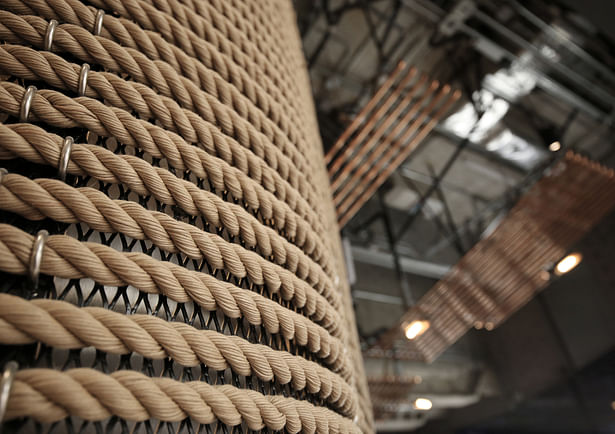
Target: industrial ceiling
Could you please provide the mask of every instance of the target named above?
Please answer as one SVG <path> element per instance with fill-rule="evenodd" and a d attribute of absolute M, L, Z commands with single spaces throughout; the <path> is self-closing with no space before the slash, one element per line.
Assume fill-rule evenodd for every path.
<path fill-rule="evenodd" d="M 527 193 L 566 159 L 567 151 L 597 163 L 606 174 L 615 164 L 612 127 L 615 104 L 615 49 L 610 2 L 534 1 L 323 0 L 318 2 L 295 1 L 325 152 L 331 153 L 330 173 L 338 195 L 348 177 L 359 174 L 352 194 L 363 200 L 351 216 L 340 220 L 370 386 L 379 432 L 559 432 L 563 433 L 612 432 L 614 428 L 615 374 L 612 367 L 615 344 L 615 323 L 612 316 L 614 273 L 609 260 L 615 253 L 615 217 L 609 208 L 583 229 L 583 234 L 564 247 L 566 251 L 581 251 L 584 259 L 573 273 L 550 279 L 499 323 L 472 322 L 476 327 L 450 343 L 428 363 L 417 349 L 405 348 L 406 353 L 373 351 L 382 339 L 399 325 L 404 313 L 419 303 L 474 247 L 488 239 Z M 375 168 L 379 157 L 356 159 L 366 141 L 355 140 L 356 149 L 344 154 L 357 135 L 371 136 L 383 155 L 393 144 L 408 145 L 389 131 L 411 127 L 421 110 L 404 118 L 420 100 L 419 91 L 402 110 L 381 110 L 380 118 L 373 117 L 402 79 L 400 63 L 418 79 L 424 73 L 426 86 L 437 81 L 437 90 L 447 86 L 461 95 L 439 120 L 427 113 L 423 125 L 434 119 L 433 125 L 392 171 L 368 195 L 360 180 L 391 166 L 391 159 Z M 413 401 L 428 396 L 434 405 L 429 411 L 416 410 Z M 545 210 L 561 201 L 562 194 L 540 197 Z M 581 188 L 579 197 L 590 196 L 602 188 L 598 184 Z M 416 81 L 409 81 L 396 97 L 400 102 Z M 611 206 L 613 195 L 594 200 Z"/>

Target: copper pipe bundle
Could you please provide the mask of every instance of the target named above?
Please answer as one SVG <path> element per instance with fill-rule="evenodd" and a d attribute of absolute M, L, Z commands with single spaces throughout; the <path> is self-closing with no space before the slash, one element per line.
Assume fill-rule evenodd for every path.
<path fill-rule="evenodd" d="M 401 61 L 395 69 L 340 137 L 329 151 L 326 158 L 339 225 L 343 227 L 396 169 L 425 138 L 459 98 L 460 91 L 451 91 L 450 86 L 431 81 L 423 74 L 417 76 L 416 68 L 407 68 Z"/>
<path fill-rule="evenodd" d="M 432 361 L 472 327 L 494 329 L 530 300 L 534 295 L 548 284 L 548 271 L 577 242 L 615 206 L 615 172 L 568 151 L 565 157 L 528 191 L 493 232 L 474 246 L 453 268 L 448 275 L 435 284 L 402 318 L 397 325 L 386 333 L 377 346 L 367 351 L 370 356 L 381 357 L 389 350 L 396 349 L 396 357 Z M 429 320 L 430 328 L 411 342 L 403 337 L 403 328 L 414 320 Z"/>

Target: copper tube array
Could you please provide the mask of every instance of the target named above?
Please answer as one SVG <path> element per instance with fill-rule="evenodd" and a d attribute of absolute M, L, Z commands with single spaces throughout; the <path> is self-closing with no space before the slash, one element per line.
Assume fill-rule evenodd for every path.
<path fill-rule="evenodd" d="M 384 117 L 387 111 L 397 100 L 400 94 L 404 91 L 407 84 L 411 81 L 417 71 L 412 68 L 384 102 L 373 114 L 360 131 L 352 140 L 345 150 L 352 150 L 356 149 L 358 145 L 362 145 L 349 161 L 344 159 L 345 153 L 333 163 L 329 169 L 329 173 L 331 178 L 331 186 L 334 191 L 344 182 L 348 180 L 348 174 L 360 164 L 365 156 L 371 151 L 373 147 L 396 120 L 399 115 L 409 106 L 414 95 L 422 86 L 428 77 L 423 76 L 411 88 L 388 116 Z M 366 143 L 362 141 L 371 133 Z M 380 123 L 377 129 L 374 132 L 374 127 Z M 340 170 L 338 169 L 345 163 L 347 164 Z M 418 104 L 414 105 L 418 108 Z"/>
<path fill-rule="evenodd" d="M 351 123 L 328 152 L 325 157 L 326 164 L 329 164 L 344 145 L 353 132 L 359 127 L 365 118 L 366 115 L 380 102 L 381 98 L 385 95 L 397 78 L 398 75 L 404 70 L 406 66 L 405 62 L 400 61 L 395 69 L 387 79 L 380 87 L 374 95 L 366 105 L 354 119 Z"/>
<path fill-rule="evenodd" d="M 452 92 L 450 87 L 428 79 L 425 75 L 418 76 L 416 68 L 408 68 L 401 62 L 348 127 L 328 152 L 326 158 L 339 224 L 343 227 L 364 204 L 431 131 L 461 94 L 457 91 Z"/>
<path fill-rule="evenodd" d="M 366 352 L 371 357 L 382 357 L 391 349 L 397 349 L 396 357 L 432 361 L 476 324 L 489 329 L 495 328 L 530 300 L 537 292 L 548 286 L 548 279 L 543 278 L 545 271 L 550 268 L 599 221 L 615 207 L 615 172 L 570 152 L 554 168 L 528 191 L 493 232 L 474 246 L 453 268 L 448 275 L 435 284 L 414 306 L 405 313 L 397 325 L 385 333 L 377 346 Z M 415 320 L 430 320 L 430 329 L 411 342 L 403 338 L 403 325 Z"/>

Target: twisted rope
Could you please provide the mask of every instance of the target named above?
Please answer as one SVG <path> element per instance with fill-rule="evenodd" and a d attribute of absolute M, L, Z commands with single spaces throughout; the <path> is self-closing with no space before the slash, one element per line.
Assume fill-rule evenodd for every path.
<path fill-rule="evenodd" d="M 272 218 L 273 208 L 278 208 L 277 215 L 296 212 L 320 234 L 324 233 L 316 215 L 296 191 L 291 189 L 284 193 L 276 191 L 283 199 L 279 199 L 238 169 L 198 148 L 188 144 L 179 136 L 141 119 L 135 118 L 125 111 L 114 107 L 108 107 L 100 102 L 86 97 L 70 98 L 58 92 L 44 89 L 36 93 L 31 104 L 30 116 L 31 120 L 41 120 L 54 126 L 66 128 L 82 127 L 104 137 L 115 137 L 122 143 L 139 148 L 157 158 L 165 158 L 174 169 L 191 171 L 195 176 L 209 180 L 215 188 L 221 191 L 229 191 L 236 199 L 245 201 L 252 209 L 260 211 L 266 218 Z M 0 110 L 15 116 L 19 114 L 23 98 L 26 90 L 21 86 L 8 82 L 0 82 Z"/>
<path fill-rule="evenodd" d="M 56 348 L 73 349 L 91 346 L 103 351 L 116 354 L 124 354 L 135 352 L 152 359 L 161 359 L 169 357 L 184 366 L 193 366 L 203 363 L 209 367 L 219 371 L 230 368 L 239 375 L 248 376 L 254 374 L 263 381 L 277 380 L 281 385 L 290 383 L 295 390 L 307 390 L 334 405 L 346 416 L 353 417 L 356 405 L 349 386 L 342 378 L 317 364 L 283 351 L 276 351 L 265 345 L 253 344 L 237 336 L 228 336 L 212 330 L 198 330 L 191 326 L 180 322 L 168 322 L 152 315 L 127 315 L 95 307 L 79 308 L 63 301 L 42 299 L 28 301 L 8 294 L 0 294 L 0 342 L 9 345 L 23 345 L 39 341 Z"/>
<path fill-rule="evenodd" d="M 258 392 L 227 385 L 212 386 L 200 381 L 181 382 L 166 378 L 151 378 L 133 371 L 117 371 L 109 375 L 88 368 L 81 368 L 61 372 L 45 369 L 30 369 L 17 372 L 9 398 L 6 416 L 7 420 L 28 416 L 42 422 L 54 422 L 73 415 L 92 421 L 105 419 L 113 415 L 129 420 L 141 421 L 153 418 L 165 421 L 180 421 L 188 417 L 202 424 L 208 424 L 218 420 L 227 425 L 234 426 L 244 422 L 253 430 L 268 428 L 275 431 L 284 429 L 292 433 L 353 433 L 358 431 L 351 421 L 323 407 L 316 407 L 306 402 L 280 396 L 263 395 Z"/>
<path fill-rule="evenodd" d="M 224 119 L 220 119 L 216 114 L 219 110 L 211 111 L 212 118 L 206 121 L 194 112 L 182 108 L 171 98 L 160 96 L 150 88 L 142 84 L 122 79 L 114 74 L 94 71 L 90 71 L 85 96 L 102 100 L 116 108 L 128 111 L 134 110 L 143 119 L 154 119 L 159 121 L 162 127 L 179 134 L 187 143 L 196 143 L 210 153 L 219 157 L 233 165 L 282 199 L 295 188 L 297 196 L 306 198 L 312 207 L 316 202 L 313 191 L 309 186 L 304 174 L 296 170 L 286 156 L 280 154 L 274 162 L 276 167 L 271 167 L 262 159 L 238 143 L 230 136 L 221 133 L 217 126 L 231 125 L 233 129 L 246 122 L 242 119 L 235 119 L 236 112 L 223 108 Z M 11 45 L 0 46 L 0 71 L 25 79 L 43 81 L 57 88 L 74 91 L 78 86 L 80 74 L 80 66 L 68 62 L 56 55 L 48 52 L 39 52 L 27 47 Z"/>
<path fill-rule="evenodd" d="M 280 295 L 302 309 L 309 319 L 282 306 L 274 301 L 254 292 L 239 288 L 227 282 L 223 282 L 208 274 L 186 269 L 170 262 L 156 260 L 145 254 L 132 252 L 119 252 L 107 246 L 86 242 L 81 242 L 64 235 L 55 235 L 48 238 L 43 251 L 40 269 L 42 273 L 70 279 L 91 278 L 102 285 L 117 286 L 131 285 L 146 293 L 162 294 L 177 302 L 193 301 L 208 311 L 220 310 L 230 318 L 245 317 L 251 325 L 262 325 L 271 333 L 281 333 L 286 339 L 294 339 L 301 345 L 305 345 L 335 371 L 347 379 L 351 371 L 346 357 L 341 351 L 341 342 L 335 337 L 343 337 L 339 315 L 321 296 L 314 298 L 301 293 L 289 294 L 282 291 Z M 4 260 L 0 264 L 0 270 L 14 274 L 25 274 L 28 270 L 34 237 L 10 225 L 0 224 L 0 254 Z"/>
<path fill-rule="evenodd" d="M 319 281 L 320 268 L 305 255 L 309 255 L 322 266 L 327 273 L 331 274 L 331 264 L 327 257 L 327 252 L 304 224 L 296 219 L 275 218 L 267 221 L 271 222 L 302 250 L 262 224 L 242 207 L 225 201 L 209 191 L 200 189 L 190 182 L 179 178 L 164 169 L 155 167 L 140 158 L 128 155 L 117 155 L 107 149 L 94 145 L 74 143 L 68 166 L 68 173 L 89 176 L 100 181 L 124 185 L 142 196 L 151 195 L 164 204 L 177 206 L 187 214 L 193 216 L 202 215 L 212 226 L 225 228 L 230 234 L 240 237 L 250 247 L 257 248 L 266 257 L 273 256 L 276 263 L 281 264 L 309 281 Z M 63 139 L 31 124 L 0 124 L 0 159 L 20 157 L 36 163 L 58 167 L 63 143 Z"/>
<path fill-rule="evenodd" d="M 95 230 L 111 233 L 115 232 L 122 233 L 134 239 L 149 240 L 158 247 L 167 252 L 184 254 L 193 259 L 204 259 L 214 268 L 226 270 L 239 279 L 246 277 L 253 283 L 266 286 L 270 292 L 313 294 L 314 288 L 289 271 L 234 243 L 229 243 L 220 236 L 206 232 L 193 225 L 181 222 L 161 212 L 149 210 L 134 202 L 122 200 L 112 200 L 103 192 L 88 187 L 74 188 L 61 181 L 46 178 L 33 180 L 16 174 L 5 174 L 0 182 L 0 209 L 11 211 L 31 220 L 41 220 L 47 217 L 66 223 L 85 223 Z M 333 291 L 332 284 L 321 283 L 316 289 L 329 300 L 334 300 L 333 307 L 339 310 L 340 304 L 339 294 Z"/>
<path fill-rule="evenodd" d="M 230 7 L 230 3 L 226 1 L 197 2 L 181 0 L 184 7 L 180 12 L 181 16 L 175 18 L 180 22 L 189 20 L 192 13 L 196 13 L 214 26 L 222 35 L 226 37 L 248 55 L 255 53 L 263 53 L 266 60 L 270 60 L 275 65 L 281 65 L 285 68 L 282 74 L 275 74 L 275 79 L 284 80 L 290 85 L 294 85 L 292 91 L 300 91 L 304 89 L 292 80 L 297 70 L 292 68 L 293 65 L 288 62 L 291 53 L 281 51 L 281 46 L 284 41 L 274 41 L 269 30 L 258 32 L 252 22 L 243 16 L 235 9 Z M 175 2 L 172 4 L 156 0 L 148 0 L 149 4 L 168 14 L 172 14 L 178 9 Z"/>
<path fill-rule="evenodd" d="M 128 74 L 133 79 L 151 87 L 165 96 L 175 99 L 181 106 L 197 113 L 205 119 L 211 116 L 211 96 L 229 105 L 251 124 L 262 130 L 269 139 L 273 141 L 276 147 L 292 154 L 291 158 L 296 167 L 309 173 L 304 158 L 290 142 L 286 141 L 282 132 L 274 127 L 261 111 L 251 109 L 242 96 L 222 78 L 208 80 L 201 84 L 203 88 L 179 73 L 169 63 L 158 60 L 151 60 L 139 51 L 129 47 L 124 47 L 109 39 L 94 35 L 80 26 L 69 24 L 61 24 L 56 27 L 54 39 L 54 51 L 68 53 L 86 62 L 101 65 L 113 72 Z M 10 43 L 20 44 L 27 43 L 42 49 L 48 23 L 44 19 L 34 16 L 19 16 L 7 11 L 0 11 L 0 39 Z M 275 151 L 267 153 L 255 147 L 254 151 L 260 157 L 266 159 L 276 155 Z M 273 128 L 267 130 L 267 124 Z"/>
<path fill-rule="evenodd" d="M 258 70 L 251 58 L 243 53 L 234 56 L 219 49 L 220 42 L 219 31 L 211 37 L 202 38 L 184 27 L 169 15 L 146 4 L 140 4 L 132 2 L 97 4 L 98 7 L 112 11 L 134 11 L 124 16 L 132 15 L 149 30 L 144 30 L 133 22 L 123 18 L 108 16 L 104 19 L 101 35 L 109 38 L 122 45 L 139 50 L 153 60 L 158 59 L 165 61 L 174 67 L 176 71 L 194 80 L 200 81 L 202 77 L 208 77 L 213 73 L 202 68 L 206 67 L 215 70 L 226 81 L 225 86 L 231 83 L 253 103 L 290 138 L 296 133 L 290 126 L 298 121 L 295 99 L 288 99 L 262 69 Z M 91 29 L 95 22 L 96 10 L 76 0 L 5 0 L 6 8 L 22 15 L 35 15 Z M 225 46 L 229 44 L 229 40 L 223 39 Z M 289 113 L 289 107 L 294 107 L 293 111 Z M 173 7 L 179 8 L 183 5 L 174 5 Z M 189 15 L 194 19 L 194 14 Z M 167 10 L 169 5 L 165 4 Z M 280 75 L 278 70 L 276 76 Z"/>
<path fill-rule="evenodd" d="M 27 123 L 0 125 L 0 159 L 22 158 L 57 168 L 62 181 L 67 172 L 101 188 L 73 187 L 34 172 L 30 178 L 4 171 L 0 178 L 0 209 L 33 219 L 77 224 L 80 239 L 99 234 L 103 243 L 121 240 L 120 250 L 55 234 L 42 243 L 13 226 L 0 224 L 0 270 L 16 274 L 39 272 L 70 281 L 62 293 L 80 295 L 81 278 L 122 295 L 125 286 L 175 302 L 199 305 L 216 324 L 220 315 L 246 332 L 247 338 L 198 329 L 167 314 L 167 321 L 148 315 L 126 315 L 98 308 L 78 308 L 65 302 L 0 295 L 0 340 L 19 345 L 36 342 L 67 349 L 94 346 L 100 354 L 141 352 L 145 358 L 171 358 L 187 367 L 204 363 L 210 369 L 237 374 L 286 385 L 284 390 L 297 397 L 317 396 L 320 406 L 234 387 L 182 382 L 122 371 L 109 375 L 85 369 L 66 372 L 25 370 L 10 398 L 10 412 L 49 421 L 74 416 L 96 421 L 114 415 L 123 419 L 177 421 L 189 417 L 200 423 L 244 424 L 243 428 L 315 432 L 371 430 L 369 404 L 357 394 L 365 392 L 360 354 L 348 287 L 344 281 L 335 214 L 325 199 L 330 195 L 311 94 L 292 7 L 289 1 L 181 0 L 5 0 L 0 11 L 0 109 Z M 169 260 L 160 260 L 129 250 L 136 244 Z M 76 143 L 85 129 L 101 146 Z M 272 341 L 286 345 L 287 352 L 271 349 Z M 22 162 L 10 161 L 10 170 L 21 171 Z M 44 89 L 25 92 L 25 84 L 34 84 Z M 248 377 L 236 386 L 253 387 Z M 291 346 L 306 357 L 290 355 Z M 193 271 L 207 264 L 208 272 Z M 90 229 L 81 235 L 81 223 Z M 138 301 L 132 311 L 142 310 Z"/>

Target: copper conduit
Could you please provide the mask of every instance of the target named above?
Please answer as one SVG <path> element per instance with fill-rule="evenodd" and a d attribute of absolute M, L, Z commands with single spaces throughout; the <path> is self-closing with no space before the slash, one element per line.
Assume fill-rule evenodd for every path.
<path fill-rule="evenodd" d="M 371 184 L 369 188 L 358 199 L 353 206 L 342 215 L 338 219 L 340 227 L 343 227 L 354 215 L 392 173 L 409 155 L 412 151 L 431 131 L 443 116 L 461 96 L 461 91 L 455 91 L 452 96 L 442 106 L 428 123 L 412 140 L 387 167 Z M 401 138 L 397 143 L 404 143 L 409 137 L 412 131 Z"/>
<path fill-rule="evenodd" d="M 554 248 L 560 247 L 560 250 L 554 253 L 552 263 L 564 255 L 567 249 L 559 246 L 566 244 L 573 244 L 580 239 L 583 233 L 571 233 L 572 231 L 564 227 L 560 227 L 556 232 L 552 238 Z M 613 204 L 612 197 L 611 200 L 606 200 L 594 201 L 594 205 L 586 208 L 588 215 L 592 214 L 601 218 L 605 213 L 606 209 L 610 208 L 608 204 Z M 529 300 L 531 296 L 526 298 L 526 294 L 513 292 L 505 300 L 514 310 Z M 613 192 L 612 189 L 609 196 L 613 196 Z M 499 319 L 496 323 L 500 323 L 503 319 Z M 598 191 L 601 189 L 597 188 L 593 191 Z M 603 199 L 607 198 L 601 197 Z"/>
<path fill-rule="evenodd" d="M 612 207 L 615 191 L 612 180 L 613 172 L 604 170 L 601 177 L 584 170 L 577 157 L 567 157 L 568 161 L 565 177 L 546 178 L 537 185 L 533 191 L 522 198 L 507 219 L 509 223 L 504 223 L 488 238 L 486 246 L 476 245 L 455 268 L 462 270 L 467 262 L 480 261 L 471 268 L 481 270 L 482 283 L 497 282 L 494 293 L 499 296 L 497 302 L 503 309 L 499 312 L 494 311 L 482 318 L 496 326 L 530 299 L 536 291 L 546 286 L 547 282 L 541 278 L 540 273 L 548 263 L 559 259 L 566 251 L 564 245 L 576 242 L 591 225 L 572 226 L 545 218 L 539 210 L 552 207 L 550 192 L 560 192 L 568 187 L 571 194 L 557 194 L 556 208 L 562 208 L 562 219 L 569 213 L 575 214 L 579 209 L 583 209 L 588 221 L 600 218 Z M 400 324 L 413 319 L 432 319 L 432 332 L 445 331 L 444 339 L 437 333 L 426 332 L 412 344 L 426 361 L 432 359 L 447 347 L 446 340 L 457 339 L 469 328 L 458 321 L 459 313 L 454 304 L 472 297 L 471 293 L 459 290 L 458 286 L 451 286 L 449 297 L 441 293 L 442 287 L 440 283 L 424 297 L 414 309 L 404 316 Z M 522 251 L 530 251 L 516 261 L 516 267 L 510 267 L 510 260 Z M 387 337 L 402 335 L 396 326 Z M 546 195 L 545 200 L 539 202 L 534 197 L 541 194 Z M 447 305 L 444 301 L 453 304 L 441 313 L 442 307 Z M 570 185 L 565 179 L 574 179 L 577 185 Z M 451 273 L 445 280 L 453 279 L 456 273 Z M 485 286 L 478 281 L 471 286 Z M 589 195 L 574 194 L 590 191 Z M 598 168 L 590 163 L 586 164 L 593 169 Z M 519 267 L 525 271 L 521 275 L 518 271 Z M 442 285 L 455 283 L 441 281 Z M 497 250 L 495 257 L 493 247 Z"/>
<path fill-rule="evenodd" d="M 326 153 L 325 160 L 326 164 L 329 165 L 335 156 L 353 133 L 361 124 L 367 115 L 383 97 L 395 81 L 397 77 L 406 66 L 405 61 L 400 61 L 395 69 L 387 79 L 380 87 L 374 95 L 337 140 L 330 150 Z"/>
<path fill-rule="evenodd" d="M 393 141 L 394 137 L 409 126 L 408 123 L 422 106 L 427 99 L 433 95 L 433 91 L 438 87 L 438 82 L 434 82 L 428 87 L 417 103 L 411 104 L 412 99 L 418 90 L 425 84 L 427 77 L 423 76 L 409 91 L 396 108 L 377 129 L 365 144 L 364 144 L 359 152 L 339 174 L 332 187 L 335 191 L 341 184 L 345 187 L 334 195 L 334 202 L 337 206 L 360 178 L 365 171 L 372 170 L 374 163 L 382 154 L 389 144 Z M 382 141 L 378 142 L 395 122 L 397 123 L 393 130 Z M 363 162 L 362 160 L 365 155 L 372 150 L 374 144 L 377 144 L 376 149 L 372 152 L 367 161 Z M 408 106 L 412 106 L 400 121 L 399 116 Z M 350 175 L 350 172 L 358 166 L 359 168 L 354 174 Z"/>
<path fill-rule="evenodd" d="M 377 148 L 368 161 L 360 167 L 358 171 L 353 174 L 343 190 L 336 195 L 334 202 L 337 207 L 338 215 L 348 207 L 365 188 L 366 184 L 365 180 L 374 178 L 378 173 L 380 169 L 386 165 L 396 152 L 398 152 L 404 143 L 401 138 L 414 133 L 420 129 L 424 121 L 434 109 L 443 97 L 450 92 L 450 86 L 446 85 L 442 87 L 438 93 L 434 96 L 433 92 L 438 88 L 440 82 L 434 81 L 421 97 L 404 116 L 397 124 L 393 130 L 379 143 Z M 347 197 L 348 193 L 354 187 L 353 193 Z M 424 103 L 431 98 L 430 102 L 424 107 Z M 346 198 L 340 206 L 338 203 Z M 386 153 L 382 154 L 386 149 Z"/>
<path fill-rule="evenodd" d="M 417 72 L 415 68 L 410 68 L 406 74 L 376 111 L 372 113 L 367 121 L 337 159 L 333 163 L 328 169 L 329 177 L 332 179 L 337 178 L 338 182 L 342 178 L 343 173 L 347 173 L 347 169 L 341 174 L 337 172 L 344 163 L 353 164 L 351 163 L 359 164 L 361 157 L 352 155 L 363 141 L 371 132 L 375 126 L 384 119 L 391 122 L 396 121 L 396 116 L 392 114 L 387 117 L 386 112 L 393 106 L 406 87 L 414 77 Z M 364 152 L 365 146 L 359 148 L 359 153 Z M 331 186 L 334 191 L 336 186 Z M 400 105 L 404 105 L 403 101 Z"/>

